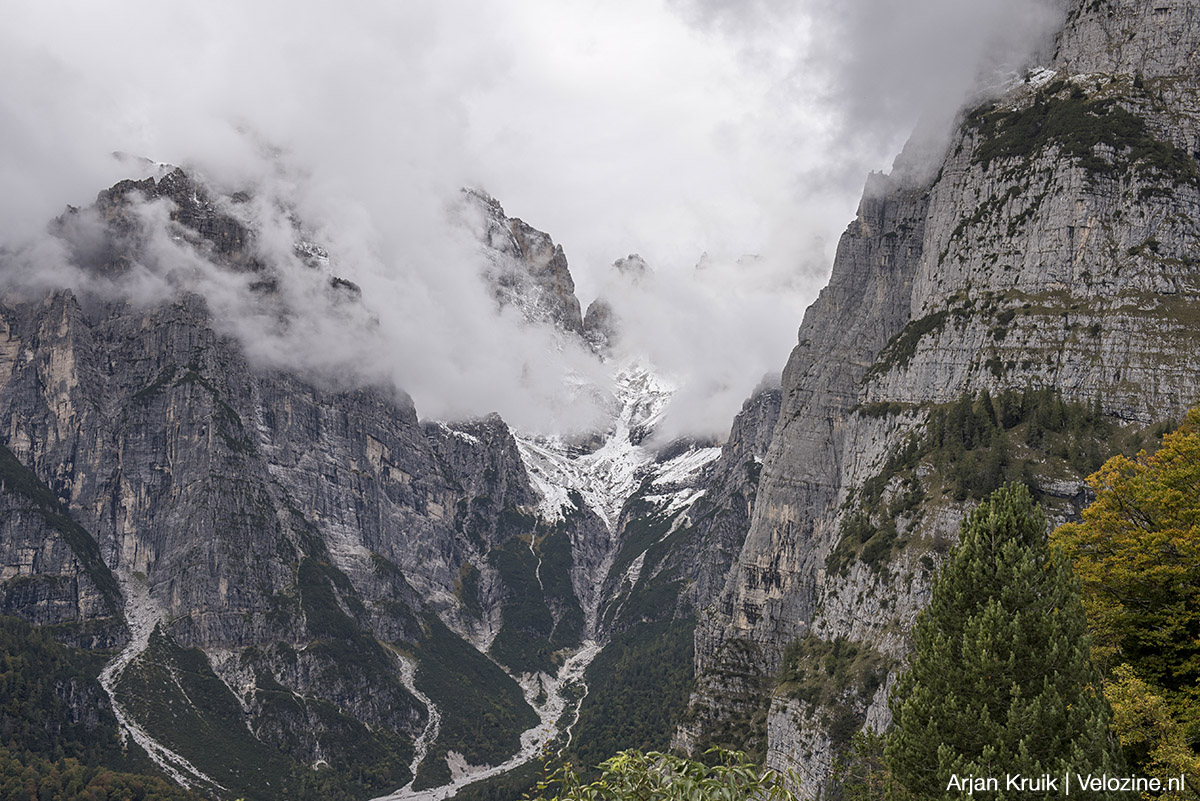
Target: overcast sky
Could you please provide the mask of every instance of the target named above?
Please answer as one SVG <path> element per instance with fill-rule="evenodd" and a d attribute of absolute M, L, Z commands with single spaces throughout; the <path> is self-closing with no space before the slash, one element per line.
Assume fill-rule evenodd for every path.
<path fill-rule="evenodd" d="M 542 401 L 522 393 L 550 393 L 571 355 L 542 358 L 546 343 L 504 323 L 501 334 L 523 339 L 520 347 L 489 347 L 489 323 L 447 324 L 451 306 L 485 303 L 461 243 L 444 241 L 444 204 L 459 186 L 478 186 L 565 248 L 584 306 L 600 291 L 613 291 L 610 263 L 636 251 L 656 270 L 652 301 L 663 309 L 660 324 L 635 326 L 655 361 L 692 389 L 690 407 L 677 410 L 678 429 L 724 434 L 735 410 L 764 373 L 780 371 L 805 308 L 827 277 L 837 236 L 852 217 L 867 171 L 887 169 L 918 118 L 956 107 L 968 89 L 999 66 L 1020 63 L 1055 25 L 1054 0 L 742 0 L 549 0 L 319 3 L 313 2 L 0 2 L 0 216 L 0 240 L 13 247 L 68 204 L 83 205 L 130 169 L 108 157 L 114 149 L 196 168 L 227 188 L 272 178 L 323 235 L 391 331 L 389 376 L 415 397 L 421 414 L 452 416 L 498 411 L 526 427 L 538 428 Z M 288 177 L 263 155 L 281 149 Z M 693 270 L 706 252 L 712 269 Z"/>

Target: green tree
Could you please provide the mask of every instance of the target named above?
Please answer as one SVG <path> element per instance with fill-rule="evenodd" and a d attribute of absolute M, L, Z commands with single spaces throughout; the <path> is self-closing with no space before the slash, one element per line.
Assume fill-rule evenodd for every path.
<path fill-rule="evenodd" d="M 1109 735 L 1109 708 L 1100 691 L 1100 675 L 1091 661 L 1084 612 L 1068 561 L 1048 550 L 1045 519 L 1023 485 L 1008 485 L 989 496 L 964 522 L 960 542 L 934 582 L 930 604 L 915 621 L 910 669 L 899 678 L 890 699 L 893 721 L 884 752 L 888 770 L 903 795 L 919 798 L 965 797 L 968 793 L 949 788 L 951 777 L 998 777 L 1000 788 L 988 798 L 1057 798 L 1062 794 L 1061 779 L 1067 770 L 1097 774 L 1117 768 L 1117 756 Z M 1005 778 L 1010 773 L 1034 779 L 1045 773 L 1059 777 L 1060 787 L 1042 792 L 1007 792 Z"/>
<path fill-rule="evenodd" d="M 885 760 L 884 751 L 888 737 L 867 726 L 855 734 L 845 752 L 836 757 L 833 764 L 832 783 L 840 791 L 833 796 L 841 801 L 881 801 L 885 799 L 899 799 L 902 794 L 896 787 Z"/>
<path fill-rule="evenodd" d="M 624 751 L 600 764 L 601 776 L 587 785 L 569 764 L 558 769 L 545 781 L 539 783 L 537 801 L 752 801 L 796 801 L 796 795 L 784 784 L 784 777 L 771 770 L 762 771 L 747 761 L 744 753 L 714 749 L 720 760 L 719 764 L 711 766 L 700 762 L 657 752 Z"/>

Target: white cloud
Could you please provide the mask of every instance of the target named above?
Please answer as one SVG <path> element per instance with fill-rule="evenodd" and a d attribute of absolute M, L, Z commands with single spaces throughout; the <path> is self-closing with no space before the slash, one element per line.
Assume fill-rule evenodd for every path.
<path fill-rule="evenodd" d="M 763 371 L 781 369 L 804 307 L 824 280 L 837 234 L 851 217 L 866 170 L 886 166 L 921 108 L 961 92 L 980 67 L 1027 46 L 1046 25 L 1039 2 L 989 0 L 854 4 L 659 0 L 563 3 L 541 0 L 322 4 L 313 2 L 41 3 L 6 2 L 0 50 L 0 244 L 13 249 L 69 203 L 82 205 L 129 170 L 108 156 L 114 149 L 196 167 L 223 189 L 257 185 L 263 197 L 285 197 L 334 257 L 338 271 L 364 287 L 364 304 L 378 322 L 364 372 L 411 392 L 423 416 L 460 416 L 497 410 L 519 426 L 544 429 L 580 423 L 562 374 L 593 369 L 573 348 L 494 311 L 478 280 L 477 254 L 445 222 L 445 203 L 463 185 L 482 186 L 516 216 L 551 234 L 567 251 L 583 303 L 611 286 L 608 266 L 615 257 L 639 251 L 657 270 L 653 289 L 623 296 L 630 338 L 684 382 L 672 422 L 677 430 L 723 430 Z M 300 351 L 328 369 L 363 357 L 361 343 L 339 340 L 340 322 L 313 318 L 288 330 L 305 344 L 299 350 L 263 328 L 238 326 L 237 288 L 204 279 L 255 357 L 284 362 Z M 264 205 L 259 215 L 267 244 L 284 260 L 289 237 Z M 41 251 L 40 270 L 62 277 L 62 259 Z M 693 267 L 705 251 L 716 265 L 697 283 Z M 746 252 L 760 255 L 753 270 L 731 266 Z M 269 159 L 264 142 L 284 152 Z"/>

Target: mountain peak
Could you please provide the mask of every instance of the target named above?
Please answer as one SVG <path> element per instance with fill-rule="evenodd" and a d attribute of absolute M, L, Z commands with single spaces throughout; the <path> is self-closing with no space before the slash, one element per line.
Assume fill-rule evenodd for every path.
<path fill-rule="evenodd" d="M 501 204 L 481 189 L 467 188 L 462 193 L 474 233 L 484 246 L 489 265 L 484 274 L 498 304 L 515 308 L 531 323 L 550 323 L 567 332 L 583 334 L 583 323 L 580 304 L 575 294 L 575 287 L 564 251 L 549 235 L 529 225 L 520 219 L 507 216 Z"/>

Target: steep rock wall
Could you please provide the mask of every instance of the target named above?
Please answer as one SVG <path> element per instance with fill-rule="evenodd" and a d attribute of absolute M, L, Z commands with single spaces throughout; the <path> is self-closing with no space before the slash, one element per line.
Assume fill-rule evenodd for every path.
<path fill-rule="evenodd" d="M 203 297 L 182 292 L 167 302 L 114 301 L 112 291 L 6 295 L 0 306 L 0 427 L 7 450 L 0 457 L 0 611 L 57 628 L 64 639 L 88 647 L 117 647 L 133 635 L 133 649 L 110 682 L 128 704 L 141 704 L 138 681 L 153 681 L 158 660 L 181 661 L 216 674 L 230 695 L 212 709 L 242 708 L 258 738 L 305 762 L 323 759 L 348 771 L 366 767 L 386 789 L 404 783 L 409 744 L 426 730 L 427 712 L 405 685 L 394 649 L 415 660 L 417 685 L 485 672 L 491 683 L 479 693 L 501 710 L 485 744 L 446 724 L 448 748 L 498 763 L 516 748 L 519 731 L 533 715 L 515 681 L 457 637 L 485 652 L 500 637 L 509 648 L 494 658 L 514 671 L 550 667 L 550 649 L 578 645 L 583 623 L 573 588 L 571 536 L 589 545 L 599 523 L 583 510 L 558 532 L 540 531 L 534 511 L 539 497 L 531 486 L 511 431 L 497 416 L 455 424 L 421 423 L 407 395 L 386 387 L 341 388 L 322 378 L 253 366 L 237 341 L 221 331 Z M 231 211 L 242 200 L 211 197 L 199 182 L 176 169 L 143 181 L 127 181 L 101 193 L 92 209 L 70 210 L 52 226 L 80 270 L 105 282 L 133 271 L 155 236 L 168 235 L 217 269 L 250 276 L 248 292 L 269 305 L 288 276 L 256 249 L 254 228 Z M 508 264 L 557 275 L 555 287 L 570 292 L 565 260 L 543 233 L 516 226 L 517 251 L 503 254 Z M 223 760 L 213 747 L 197 758 L 151 705 L 125 711 L 208 772 Z M 357 303 L 361 290 L 333 276 L 323 285 L 332 302 Z M 313 243 L 298 242 L 297 251 L 307 269 L 325 270 L 328 260 Z M 534 657 L 522 650 L 529 630 L 541 650 Z M 443 665 L 450 652 L 468 655 Z"/>
<path fill-rule="evenodd" d="M 808 311 L 784 376 L 784 399 L 745 546 L 720 598 L 697 634 L 697 706 L 720 706 L 722 694 L 743 698 L 733 717 L 764 709 L 770 766 L 798 769 L 806 795 L 820 792 L 847 733 L 865 724 L 887 727 L 887 681 L 851 682 L 836 697 L 815 701 L 791 694 L 804 643 L 852 642 L 894 674 L 907 652 L 907 630 L 928 596 L 929 577 L 970 502 L 957 499 L 926 458 L 914 470 L 923 497 L 912 510 L 898 503 L 907 486 L 890 466 L 911 437 L 921 438 L 934 411 L 968 392 L 1050 388 L 1063 397 L 1102 409 L 1111 419 L 1138 425 L 1177 416 L 1200 397 L 1200 339 L 1195 322 L 1200 296 L 1196 135 L 1195 31 L 1187 4 L 1081 3 L 1071 13 L 1052 62 L 965 115 L 935 176 L 917 188 L 876 178 L 869 185 L 858 217 L 842 238 L 829 286 Z M 898 541 L 884 563 L 865 564 L 864 551 L 844 548 L 855 514 L 876 524 L 900 507 L 893 519 Z M 1029 478 L 1044 491 L 1058 520 L 1080 502 L 1079 473 L 1048 463 Z"/>

